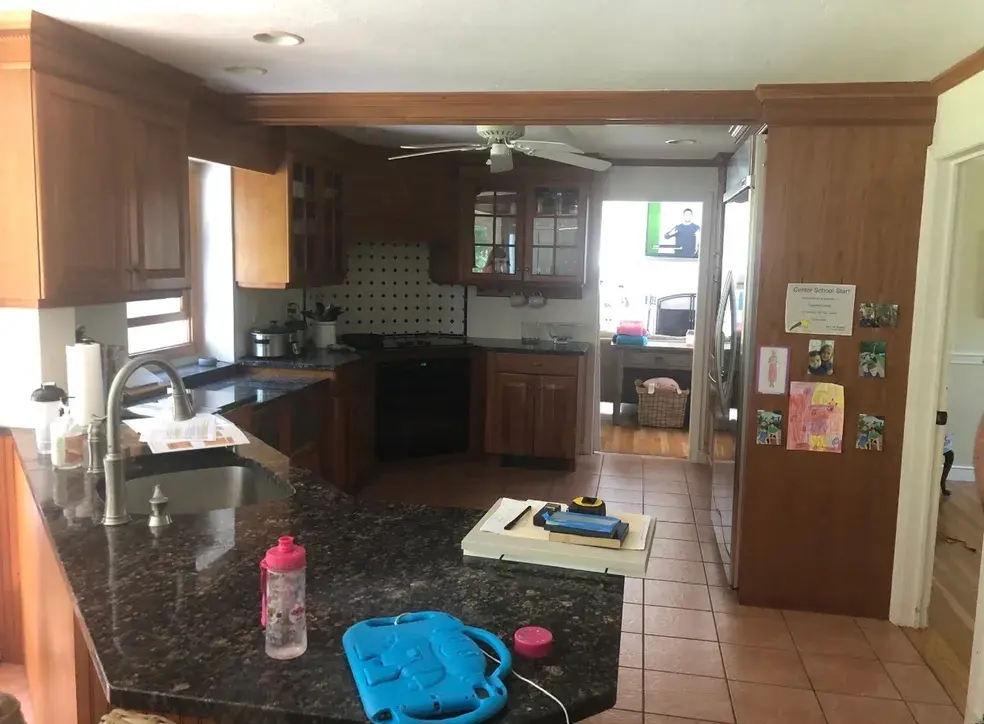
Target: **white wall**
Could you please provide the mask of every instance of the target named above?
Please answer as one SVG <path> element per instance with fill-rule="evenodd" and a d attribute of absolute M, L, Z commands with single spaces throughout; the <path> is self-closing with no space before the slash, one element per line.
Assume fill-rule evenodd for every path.
<path fill-rule="evenodd" d="M 0 425 L 8 427 L 30 427 L 34 424 L 31 415 L 30 392 L 39 386 L 42 381 L 39 313 L 37 309 L 0 308 L 0 328 L 4 337 L 17 347 L 0 356 Z"/>
<path fill-rule="evenodd" d="M 932 149 L 932 153 L 935 158 L 944 158 L 981 144 L 982 140 L 982 109 L 984 109 L 984 72 L 981 72 L 940 96 L 938 100 L 936 121 Z"/>
<path fill-rule="evenodd" d="M 958 199 L 954 254 L 951 270 L 951 283 L 954 287 L 951 299 L 950 315 L 954 323 L 948 385 L 948 432 L 953 436 L 955 459 L 954 479 L 972 479 L 973 445 L 977 426 L 984 411 L 984 157 L 964 164 L 960 167 L 960 189 Z"/>

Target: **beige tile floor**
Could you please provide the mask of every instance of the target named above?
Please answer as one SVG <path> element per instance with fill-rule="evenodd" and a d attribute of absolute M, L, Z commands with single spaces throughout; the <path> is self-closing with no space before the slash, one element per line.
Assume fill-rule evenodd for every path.
<path fill-rule="evenodd" d="M 616 708 L 590 719 L 591 724 L 962 724 L 962 716 L 902 631 L 889 622 L 740 606 L 730 588 L 707 522 L 709 488 L 705 470 L 677 461 L 605 455 L 600 471 L 604 488 L 640 491 L 644 509 L 659 518 L 652 554 L 645 578 L 625 580 L 618 702 Z"/>

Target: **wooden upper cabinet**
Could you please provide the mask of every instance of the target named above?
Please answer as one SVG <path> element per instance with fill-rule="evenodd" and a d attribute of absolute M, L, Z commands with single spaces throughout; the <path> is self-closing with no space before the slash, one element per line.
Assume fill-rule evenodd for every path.
<path fill-rule="evenodd" d="M 320 161 L 291 154 L 277 173 L 271 174 L 233 168 L 233 204 L 236 280 L 240 286 L 254 288 L 284 288 L 294 286 L 317 286 L 339 282 L 344 278 L 345 269 L 340 231 L 341 176 Z"/>
<path fill-rule="evenodd" d="M 65 306 L 122 301 L 157 290 L 177 290 L 189 287 L 188 258 L 188 162 L 183 119 L 159 117 L 158 112 L 115 95 L 34 71 L 1 69 L 4 102 L 17 106 L 0 112 L 0 124 L 8 134 L 4 142 L 18 147 L 9 157 L 11 166 L 0 170 L 10 193 L 0 193 L 0 215 L 14 219 L 4 238 L 11 266 L 0 277 L 0 297 L 6 305 Z M 11 212 L 29 202 L 35 214 L 29 221 L 21 211 Z"/>
<path fill-rule="evenodd" d="M 122 105 L 114 96 L 47 76 L 34 74 L 35 131 L 41 278 L 40 298 L 47 301 L 81 303 L 122 296 L 129 290 L 128 259 L 129 214 L 122 140 L 128 128 Z"/>
<path fill-rule="evenodd" d="M 135 116 L 129 122 L 132 147 L 132 180 L 130 186 L 132 216 L 130 240 L 130 263 L 128 269 L 133 290 L 167 290 L 188 288 L 192 285 L 189 264 L 189 191 L 187 145 L 184 126 L 147 116 Z"/>
<path fill-rule="evenodd" d="M 460 194 L 459 268 L 463 281 L 480 286 L 495 286 L 504 282 L 526 283 L 532 287 L 554 285 L 583 286 L 585 278 L 586 226 L 590 181 L 577 173 L 548 175 L 521 170 L 495 175 L 469 169 L 463 172 Z"/>
<path fill-rule="evenodd" d="M 440 246 L 450 244 L 456 235 L 457 194 L 455 169 L 448 160 L 422 158 L 392 161 L 376 159 L 360 164 L 345 174 L 344 228 L 346 240 L 352 242 L 394 242 L 426 244 Z"/>

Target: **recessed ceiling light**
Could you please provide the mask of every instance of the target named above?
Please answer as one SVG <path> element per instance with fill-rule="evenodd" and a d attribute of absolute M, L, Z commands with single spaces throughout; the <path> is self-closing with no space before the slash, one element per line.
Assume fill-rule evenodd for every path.
<path fill-rule="evenodd" d="M 305 42 L 304 38 L 298 35 L 292 33 L 281 31 L 270 31 L 256 34 L 252 37 L 258 42 L 271 45 L 284 46 L 294 46 L 299 45 Z"/>
<path fill-rule="evenodd" d="M 692 145 L 698 142 L 694 139 L 684 138 L 682 139 L 667 139 L 664 143 L 668 145 Z"/>
<path fill-rule="evenodd" d="M 251 76 L 262 76 L 268 73 L 266 68 L 255 66 L 231 66 L 223 68 L 225 72 L 236 75 Z"/>

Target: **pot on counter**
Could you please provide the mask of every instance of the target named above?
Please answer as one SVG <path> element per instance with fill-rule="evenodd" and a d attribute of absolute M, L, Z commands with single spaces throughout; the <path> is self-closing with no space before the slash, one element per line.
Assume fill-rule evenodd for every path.
<path fill-rule="evenodd" d="M 278 358 L 290 356 L 292 352 L 291 344 L 292 330 L 272 320 L 269 325 L 255 328 L 250 331 L 251 353 L 254 357 L 265 358 Z"/>

